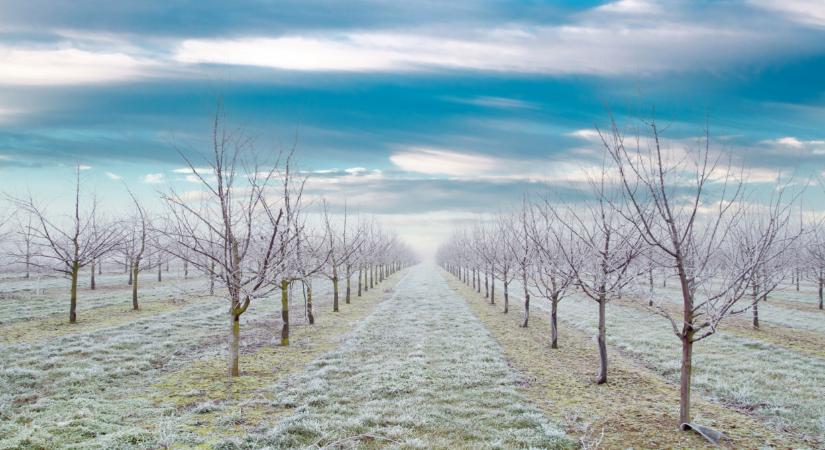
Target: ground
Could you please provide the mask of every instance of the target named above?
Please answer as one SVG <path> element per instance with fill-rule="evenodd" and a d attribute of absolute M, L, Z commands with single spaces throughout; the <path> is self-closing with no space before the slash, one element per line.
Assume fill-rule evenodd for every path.
<path fill-rule="evenodd" d="M 252 305 L 242 322 L 242 376 L 231 381 L 226 375 L 226 302 L 220 295 L 206 296 L 206 280 L 170 273 L 161 284 L 148 277 L 143 286 L 141 312 L 130 311 L 129 291 L 122 274 L 99 276 L 100 289 L 81 292 L 79 324 L 65 324 L 64 279 L 27 280 L 8 278 L 0 282 L 0 351 L 6 356 L 0 366 L 0 448 L 596 448 L 698 448 L 708 446 L 698 435 L 676 431 L 678 396 L 672 352 L 677 345 L 661 319 L 653 316 L 629 296 L 610 305 L 608 324 L 610 368 L 608 385 L 592 384 L 598 360 L 592 337 L 596 309 L 582 299 L 568 298 L 561 303 L 560 349 L 550 350 L 546 303 L 534 298 L 530 327 L 519 328 L 522 306 L 514 285 L 510 314 L 502 314 L 500 285 L 495 305 L 447 273 L 432 265 L 421 265 L 398 272 L 383 283 L 332 313 L 329 282 L 315 281 L 316 325 L 305 325 L 302 292 L 294 288 L 291 312 L 294 322 L 290 347 L 278 346 L 280 325 L 277 298 L 263 299 Z M 694 411 L 698 422 L 721 429 L 727 437 L 722 446 L 733 448 L 819 448 L 825 423 L 822 404 L 825 370 L 821 356 L 819 325 L 804 293 L 776 297 L 765 311 L 764 330 L 752 331 L 744 320 L 733 321 L 697 352 Z M 782 326 L 797 313 L 803 314 L 797 327 Z M 668 302 L 668 289 L 658 289 L 657 295 Z M 765 380 L 783 385 L 780 390 Z"/>

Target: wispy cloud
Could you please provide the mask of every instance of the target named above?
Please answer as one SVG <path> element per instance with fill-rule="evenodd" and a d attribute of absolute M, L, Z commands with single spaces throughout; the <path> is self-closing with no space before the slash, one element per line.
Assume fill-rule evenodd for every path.
<path fill-rule="evenodd" d="M 815 155 L 825 155 L 825 140 L 801 140 L 792 136 L 788 136 L 772 140 L 765 140 L 761 143 L 778 150 L 787 150 Z"/>
<path fill-rule="evenodd" d="M 147 73 L 149 68 L 158 64 L 142 60 L 116 50 L 96 52 L 75 48 L 67 43 L 61 43 L 55 48 L 17 48 L 6 45 L 0 45 L 0 85 L 64 85 L 102 83 L 136 78 Z"/>
<path fill-rule="evenodd" d="M 165 181 L 164 173 L 151 173 L 144 175 L 142 180 L 144 183 L 151 184 L 159 184 Z"/>
<path fill-rule="evenodd" d="M 480 175 L 495 171 L 499 166 L 494 158 L 482 155 L 456 152 L 442 149 L 422 147 L 415 147 L 390 155 L 391 162 L 404 171 L 428 174 L 454 175 L 459 176 Z"/>
<path fill-rule="evenodd" d="M 490 96 L 478 96 L 480 97 L 466 98 L 462 98 L 450 97 L 447 99 L 453 102 L 473 105 L 493 108 L 510 109 L 539 109 L 539 104 L 513 98 Z"/>
<path fill-rule="evenodd" d="M 192 174 L 196 173 L 203 174 L 212 174 L 213 170 L 209 167 L 195 167 L 194 170 L 189 167 L 184 167 L 178 168 L 172 170 L 173 173 L 180 174 Z"/>
<path fill-rule="evenodd" d="M 677 7 L 665 11 L 651 1 L 621 1 L 595 8 L 580 15 L 578 19 L 563 25 L 541 26 L 517 22 L 503 27 L 465 28 L 454 30 L 383 30 L 269 37 L 252 37 L 229 39 L 191 39 L 182 41 L 173 54 L 177 61 L 189 64 L 207 63 L 258 66 L 289 70 L 312 71 L 387 72 L 392 71 L 463 70 L 558 75 L 587 74 L 603 76 L 688 71 L 711 67 L 715 70 L 769 55 L 802 49 L 790 46 L 791 39 L 764 29 L 750 31 L 747 27 L 734 28 L 679 16 Z M 659 16 L 643 23 L 638 20 L 641 14 Z"/>
<path fill-rule="evenodd" d="M 801 24 L 817 27 L 825 27 L 825 3 L 820 0 L 784 0 L 780 1 L 770 0 L 749 0 L 748 3 L 759 8 L 774 12 L 777 12 L 794 21 Z"/>
<path fill-rule="evenodd" d="M 121 176 L 116 174 L 112 172 L 106 171 L 105 174 L 109 179 L 114 180 L 121 180 L 122 178 Z"/>

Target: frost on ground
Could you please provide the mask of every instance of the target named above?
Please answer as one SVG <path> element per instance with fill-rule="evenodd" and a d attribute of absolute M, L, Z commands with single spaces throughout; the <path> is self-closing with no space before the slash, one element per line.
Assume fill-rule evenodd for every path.
<path fill-rule="evenodd" d="M 770 300 L 759 302 L 759 318 L 762 323 L 771 324 L 782 327 L 805 330 L 817 333 L 825 333 L 825 318 L 822 311 L 811 308 L 807 310 L 796 309 L 788 306 L 797 304 L 813 306 L 817 300 L 817 294 L 804 291 L 807 295 L 800 294 L 791 289 L 785 288 L 774 292 L 769 296 Z M 664 304 L 670 304 L 681 305 L 681 295 L 674 286 L 666 288 L 655 288 L 655 300 Z M 749 299 L 741 300 L 741 307 L 747 306 Z M 747 311 L 744 315 L 747 319 L 751 313 Z M 786 303 L 779 303 L 773 300 L 782 300 Z"/>
<path fill-rule="evenodd" d="M 61 277 L 44 277 L 40 279 L 35 278 L 6 281 L 0 284 L 0 325 L 12 323 L 27 319 L 35 319 L 55 315 L 61 318 L 68 317 L 69 289 L 70 283 L 68 279 Z M 118 305 L 131 306 L 131 291 L 127 289 L 125 274 L 106 274 L 100 277 L 97 290 L 92 291 L 81 286 L 78 301 L 78 312 L 80 319 L 84 319 L 85 312 L 99 307 Z M 163 299 L 204 293 L 208 282 L 203 278 L 184 279 L 178 276 L 164 278 L 163 282 L 156 282 L 153 273 L 141 274 L 139 294 L 141 303 Z"/>
<path fill-rule="evenodd" d="M 309 446 L 428 448 L 555 448 L 571 446 L 560 430 L 529 404 L 516 389 L 519 379 L 502 358 L 501 350 L 485 328 L 471 313 L 462 299 L 450 289 L 433 266 L 414 267 L 407 278 L 400 282 L 395 293 L 358 327 L 344 345 L 314 362 L 306 371 L 273 386 L 280 406 L 294 408 L 294 412 L 272 429 L 258 431 L 247 438 L 245 446 L 267 445 L 277 448 L 303 448 Z"/>
<path fill-rule="evenodd" d="M 223 356 L 225 352 L 226 316 L 226 299 L 207 296 L 196 301 L 186 301 L 174 309 L 97 329 L 27 342 L 0 342 L 0 350 L 5 356 L 0 362 L 0 449 L 81 447 L 86 448 L 159 448 L 166 441 L 188 442 L 187 446 L 197 443 L 184 435 L 179 426 L 184 420 L 172 405 L 157 405 L 151 400 L 153 385 L 165 374 L 189 366 L 193 361 Z M 258 300 L 242 318 L 244 331 L 254 322 L 274 320 L 280 303 L 272 298 Z M 101 306 L 129 302 L 127 286 L 122 286 L 119 290 L 93 291 Z M 205 288 L 205 279 L 157 285 L 156 296 L 179 295 L 179 285 L 191 286 L 201 284 L 200 294 Z M 300 311 L 292 316 L 296 322 L 303 320 L 301 295 L 297 293 L 292 306 Z M 329 299 L 329 289 L 322 285 L 317 292 L 319 299 Z M 65 301 L 52 299 L 50 308 L 65 307 Z M 13 304 L 25 305 L 22 300 L 3 299 L 10 309 Z M 328 308 L 325 300 L 318 303 L 320 308 Z M 92 292 L 82 292 L 81 301 L 87 293 L 92 298 Z M 86 312 L 92 317 L 95 310 Z M 273 329 L 273 339 L 278 335 Z"/>
<path fill-rule="evenodd" d="M 693 385 L 707 395 L 764 417 L 778 429 L 790 429 L 806 433 L 821 442 L 825 442 L 825 371 L 825 361 L 819 358 L 799 354 L 777 346 L 754 339 L 719 332 L 714 336 L 697 344 L 694 350 L 694 370 Z M 648 312 L 610 303 L 607 315 L 608 342 L 639 359 L 648 366 L 675 382 L 679 377 L 680 345 L 667 321 Z M 597 322 L 596 307 L 593 302 L 571 297 L 560 306 L 559 316 L 562 320 L 590 333 L 595 333 Z"/>

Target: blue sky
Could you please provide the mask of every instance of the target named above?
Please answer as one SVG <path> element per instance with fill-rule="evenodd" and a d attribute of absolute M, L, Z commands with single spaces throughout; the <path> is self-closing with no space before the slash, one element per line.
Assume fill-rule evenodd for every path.
<path fill-rule="evenodd" d="M 672 146 L 690 145 L 708 122 L 715 145 L 731 149 L 756 182 L 767 183 L 791 173 L 820 174 L 825 166 L 825 5 L 817 0 L 671 1 L 418 1 L 357 0 L 345 2 L 310 0 L 225 2 L 203 1 L 82 0 L 71 2 L 0 0 L 0 173 L 3 191 L 16 195 L 26 191 L 48 198 L 58 198 L 71 180 L 71 165 L 88 165 L 83 177 L 114 205 L 124 196 L 122 182 L 148 198 L 168 185 L 187 186 L 174 146 L 202 149 L 217 94 L 223 97 L 230 120 L 245 127 L 263 149 L 284 148 L 297 133 L 302 168 L 317 172 L 311 191 L 376 214 L 429 252 L 453 223 L 517 202 L 524 191 L 550 189 L 574 197 L 583 171 L 596 157 L 593 127 L 606 124 L 608 109 L 624 121 L 654 113 Z"/>

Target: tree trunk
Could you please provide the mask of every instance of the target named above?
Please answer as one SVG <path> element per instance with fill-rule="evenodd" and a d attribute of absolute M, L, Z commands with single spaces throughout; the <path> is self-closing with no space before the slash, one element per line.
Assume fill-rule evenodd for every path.
<path fill-rule="evenodd" d="M 346 275 L 345 288 L 345 302 L 346 304 L 350 304 L 351 296 L 351 270 L 349 264 L 348 266 L 347 264 L 345 273 L 346 271 L 345 277 Z"/>
<path fill-rule="evenodd" d="M 370 266 L 369 273 L 369 279 L 370 277 L 369 283 L 370 289 L 373 289 L 374 287 L 374 266 Z"/>
<path fill-rule="evenodd" d="M 362 270 L 359 266 L 358 275 L 358 279 L 357 296 L 360 297 L 362 296 Z"/>
<path fill-rule="evenodd" d="M 97 263 L 98 269 L 98 275 L 102 275 L 102 262 L 98 261 L 98 265 Z"/>
<path fill-rule="evenodd" d="M 215 282 L 215 264 L 214 259 L 211 263 L 210 272 L 210 282 L 209 293 L 210 295 L 214 295 Z"/>
<path fill-rule="evenodd" d="M 691 330 L 687 335 L 682 338 L 682 355 L 680 385 L 680 415 L 679 419 L 680 425 L 691 421 L 690 407 L 691 389 L 692 361 L 693 332 Z"/>
<path fill-rule="evenodd" d="M 133 282 L 133 275 L 132 268 L 133 262 L 132 264 L 132 259 L 129 259 L 128 262 L 128 286 L 132 286 Z"/>
<path fill-rule="evenodd" d="M 522 271 L 522 279 L 524 294 L 524 315 L 523 322 L 521 326 L 526 328 L 528 326 L 529 316 L 529 309 L 530 297 L 529 292 L 527 286 L 527 278 L 526 271 Z"/>
<path fill-rule="evenodd" d="M 77 288 L 78 282 L 79 266 L 78 262 L 74 262 L 72 266 L 71 273 L 70 303 L 69 320 L 70 323 L 76 323 L 77 317 L 76 311 L 77 307 Z"/>
<path fill-rule="evenodd" d="M 134 262 L 132 270 L 133 275 L 132 276 L 133 280 L 132 287 L 132 306 L 135 311 L 139 310 L 138 297 L 138 282 L 139 266 L 139 262 Z"/>
<path fill-rule="evenodd" d="M 91 265 L 91 272 L 90 287 L 91 291 L 96 289 L 95 270 L 95 260 L 92 260 Z"/>
<path fill-rule="evenodd" d="M 239 315 L 233 313 L 230 307 L 230 325 L 229 348 L 229 359 L 228 363 L 229 367 L 229 372 L 231 377 L 236 377 L 240 375 L 239 368 L 239 346 L 240 328 Z"/>
<path fill-rule="evenodd" d="M 157 280 L 159 283 L 162 282 L 162 263 L 159 259 L 158 264 Z"/>
<path fill-rule="evenodd" d="M 492 275 L 491 278 L 491 282 L 490 299 L 490 303 L 491 305 L 495 305 L 495 279 Z"/>
<path fill-rule="evenodd" d="M 558 341 L 557 318 L 557 313 L 558 299 L 551 299 L 551 349 L 558 349 Z"/>
<path fill-rule="evenodd" d="M 281 346 L 289 346 L 289 312 L 288 308 L 289 304 L 288 295 L 289 282 L 286 280 L 281 280 L 281 311 L 283 326 L 282 324 L 281 341 Z"/>
<path fill-rule="evenodd" d="M 598 384 L 603 384 L 607 382 L 607 374 L 608 366 L 606 342 L 606 299 L 605 294 L 601 294 L 598 302 L 599 308 L 599 316 L 598 335 L 597 339 L 600 361 L 600 367 L 596 382 Z"/>
<path fill-rule="evenodd" d="M 757 286 L 758 282 L 754 281 L 752 287 L 752 298 L 753 302 L 752 306 L 753 320 L 752 320 L 754 329 L 759 329 L 759 323 L 758 302 L 759 300 L 758 295 L 758 290 Z"/>
<path fill-rule="evenodd" d="M 313 308 L 312 297 L 312 288 L 311 284 L 307 284 L 307 316 L 309 324 L 312 325 L 315 323 Z"/>
<path fill-rule="evenodd" d="M 488 274 L 485 270 L 485 277 L 484 281 L 485 289 L 485 298 L 489 298 L 489 281 Z"/>
<path fill-rule="evenodd" d="M 502 313 L 507 314 L 509 310 L 509 282 L 505 280 L 507 279 L 505 273 L 504 290 L 504 309 Z"/>
<path fill-rule="evenodd" d="M 692 354 L 693 338 L 695 331 L 693 327 L 694 320 L 693 301 L 685 271 L 679 258 L 677 265 L 678 273 L 683 300 L 683 324 L 681 336 L 682 344 L 682 355 L 680 381 L 680 408 L 679 425 L 690 422 L 691 418 L 690 410 L 691 392 L 692 360 Z"/>
<path fill-rule="evenodd" d="M 338 282 L 338 278 L 334 276 L 332 279 L 333 291 L 333 312 L 339 312 L 339 301 Z"/>
<path fill-rule="evenodd" d="M 818 279 L 818 296 L 819 302 L 818 306 L 821 311 L 823 308 L 823 285 L 825 285 L 825 278 L 823 278 L 822 273 L 823 272 L 820 272 L 820 276 Z"/>

